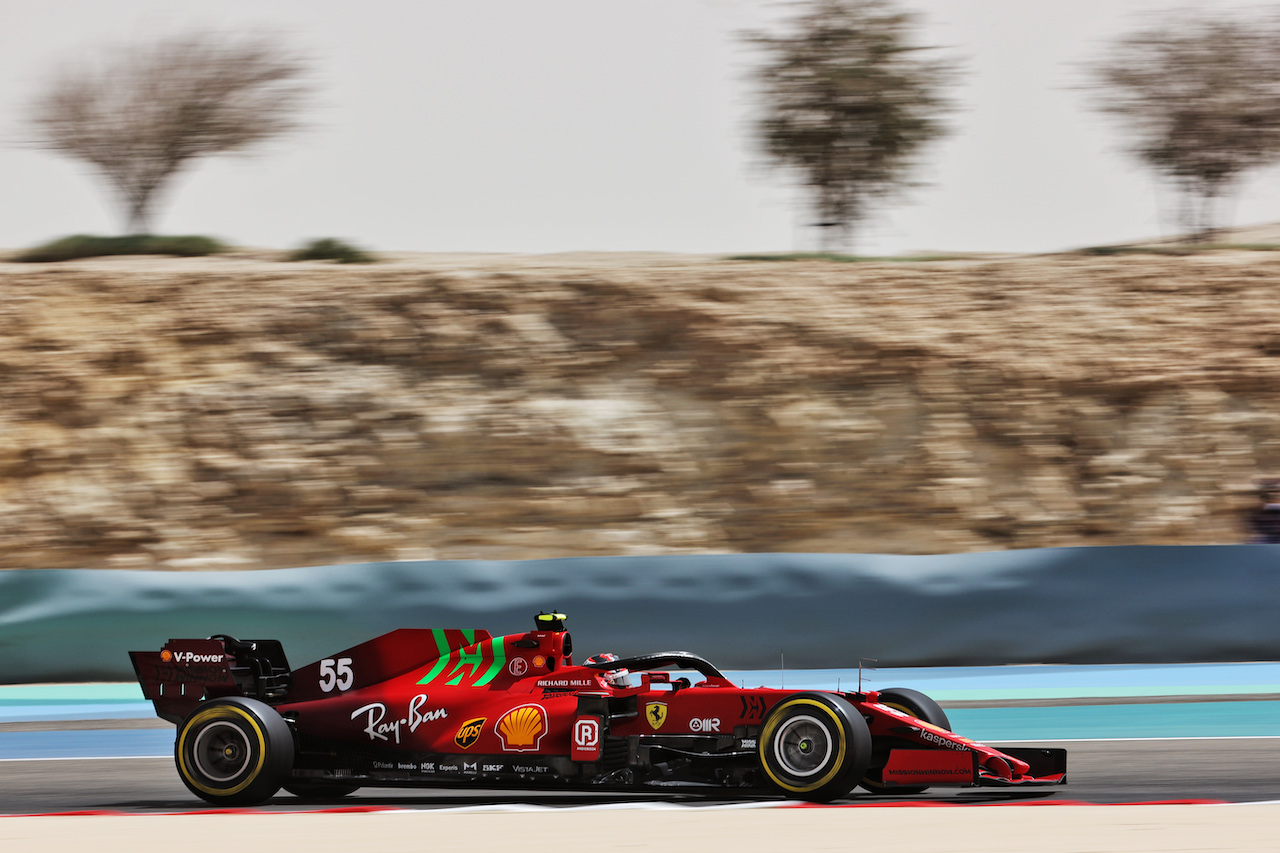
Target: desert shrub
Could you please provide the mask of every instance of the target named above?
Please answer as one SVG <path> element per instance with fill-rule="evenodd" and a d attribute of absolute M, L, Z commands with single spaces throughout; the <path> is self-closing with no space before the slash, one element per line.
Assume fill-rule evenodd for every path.
<path fill-rule="evenodd" d="M 224 251 L 226 247 L 215 239 L 197 235 L 175 236 L 131 235 L 115 237 L 102 237 L 90 235 L 72 235 L 21 252 L 11 260 L 19 262 L 54 262 L 101 256 L 154 254 L 189 257 L 210 255 Z"/>
<path fill-rule="evenodd" d="M 1201 242 L 1197 243 L 1183 243 L 1167 245 L 1094 246 L 1077 250 L 1078 254 L 1101 256 L 1135 254 L 1181 256 L 1193 255 L 1216 251 L 1254 251 L 1267 252 L 1280 250 L 1280 244 L 1262 243 L 1220 243 Z"/>
<path fill-rule="evenodd" d="M 1078 254 L 1094 256 L 1147 255 L 1182 256 L 1196 254 L 1200 249 L 1187 246 L 1094 246 L 1078 250 Z"/>
<path fill-rule="evenodd" d="M 325 238 L 312 241 L 292 254 L 288 260 L 295 261 L 320 260 L 333 261 L 340 263 L 375 263 L 375 258 L 362 250 L 343 241 L 331 238 Z"/>

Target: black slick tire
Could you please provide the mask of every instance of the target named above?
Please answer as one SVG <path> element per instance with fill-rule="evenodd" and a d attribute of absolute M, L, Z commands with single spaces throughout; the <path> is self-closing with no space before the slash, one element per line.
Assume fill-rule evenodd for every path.
<path fill-rule="evenodd" d="M 763 721 L 758 744 L 758 755 L 762 769 L 771 786 L 787 797 L 816 802 L 828 802 L 847 794 L 864 775 L 871 758 L 871 739 L 866 722 L 850 703 L 838 695 L 814 692 L 797 694 L 778 703 Z"/>
<path fill-rule="evenodd" d="M 234 806 L 256 805 L 268 801 L 290 777 L 294 756 L 294 741 L 287 724 L 273 708 L 257 700 L 244 697 L 225 697 L 204 703 L 193 710 L 178 728 L 175 746 L 175 761 L 181 781 L 197 796 L 215 805 Z"/>

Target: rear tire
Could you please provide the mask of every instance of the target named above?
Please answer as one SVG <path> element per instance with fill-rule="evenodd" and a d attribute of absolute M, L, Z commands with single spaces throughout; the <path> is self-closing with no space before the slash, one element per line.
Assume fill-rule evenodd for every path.
<path fill-rule="evenodd" d="M 286 723 L 274 709 L 262 702 L 244 697 L 226 697 L 203 703 L 191 712 L 178 729 L 175 745 L 175 761 L 180 777 L 189 790 L 206 801 L 218 805 L 256 805 L 269 800 L 289 777 L 294 759 L 294 744 L 292 734 Z"/>
<path fill-rule="evenodd" d="M 871 739 L 866 722 L 853 706 L 839 695 L 814 692 L 797 694 L 786 699 L 773 708 L 763 723 L 758 744 L 758 753 L 762 768 L 770 783 L 785 796 L 816 802 L 828 802 L 848 793 L 865 773 L 871 758 Z"/>
<path fill-rule="evenodd" d="M 880 703 L 904 712 L 932 725 L 950 731 L 951 725 L 943 709 L 927 695 L 909 688 L 890 688 L 879 692 Z M 930 786 L 886 786 L 883 781 L 883 768 L 888 759 L 888 748 L 881 754 L 878 749 L 872 765 L 859 784 L 868 792 L 879 795 L 912 795 L 922 793 Z M 892 748 L 892 743 L 887 747 Z"/>

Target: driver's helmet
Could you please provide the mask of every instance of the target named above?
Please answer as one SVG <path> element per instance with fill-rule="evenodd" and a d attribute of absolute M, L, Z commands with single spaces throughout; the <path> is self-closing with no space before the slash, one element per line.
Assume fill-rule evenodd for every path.
<path fill-rule="evenodd" d="M 603 676 L 607 684 L 616 688 L 625 688 L 630 686 L 629 672 L 625 667 L 606 671 Z M 619 655 L 612 653 L 601 653 L 588 658 L 584 663 L 590 665 L 608 663 L 619 660 Z"/>

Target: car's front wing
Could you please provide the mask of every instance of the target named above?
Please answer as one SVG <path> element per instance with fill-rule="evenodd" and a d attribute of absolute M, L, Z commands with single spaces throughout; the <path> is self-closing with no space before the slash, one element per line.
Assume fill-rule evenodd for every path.
<path fill-rule="evenodd" d="M 886 788 L 920 786 L 981 786 L 1004 787 L 1045 786 L 1066 784 L 1066 749 L 1007 748 L 999 750 L 981 745 L 981 749 L 892 749 L 883 771 L 883 783 Z"/>

